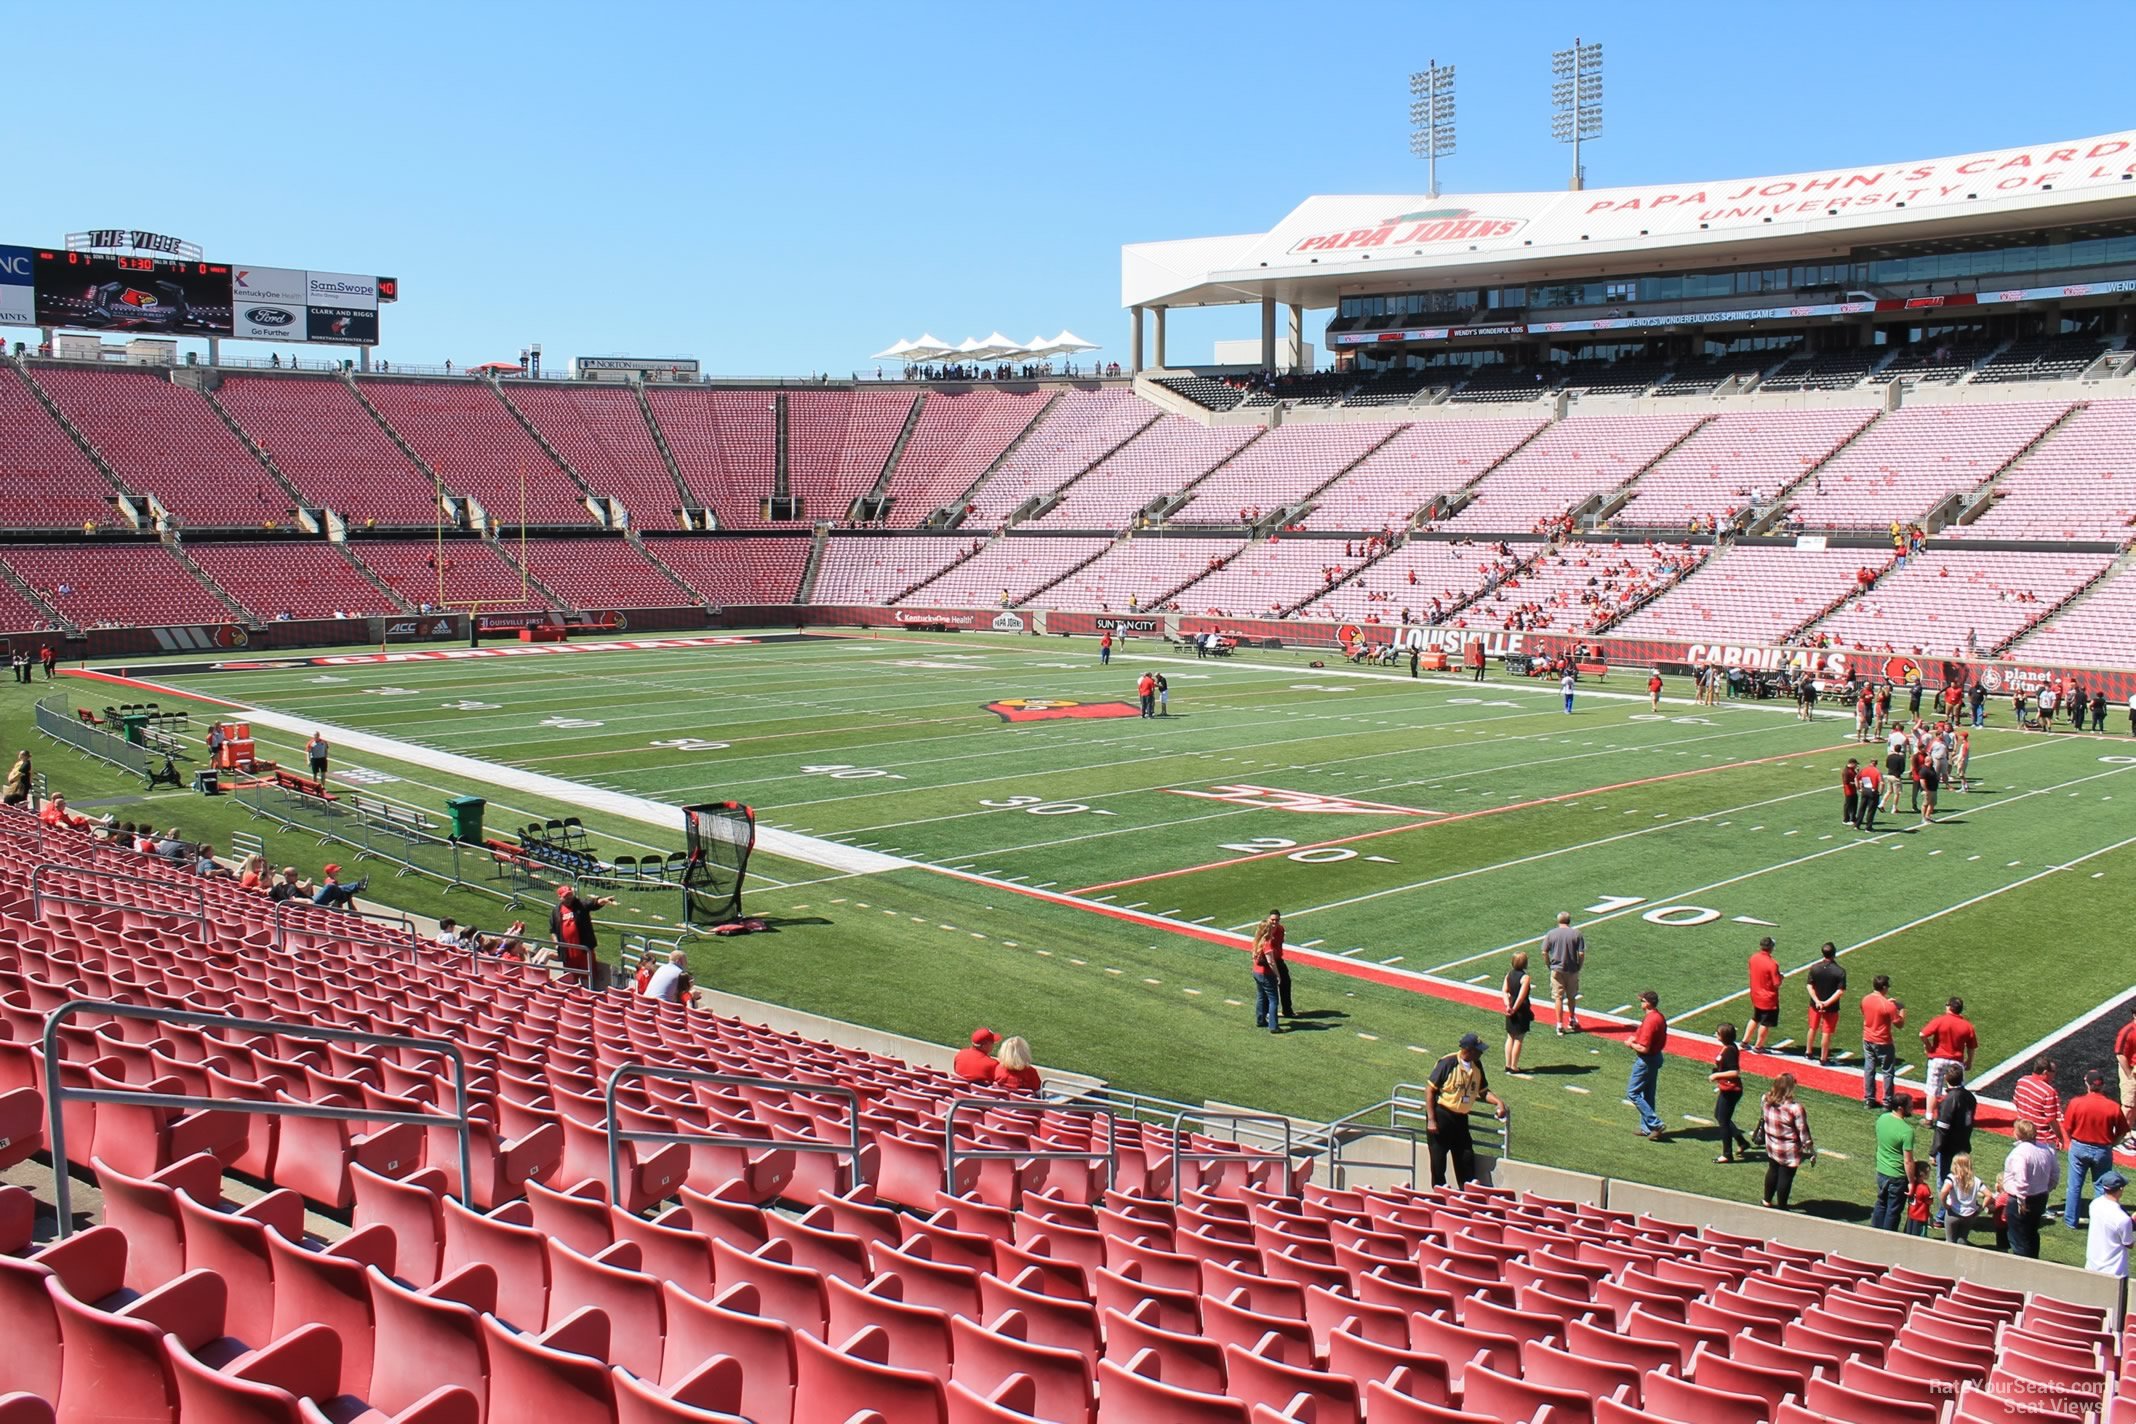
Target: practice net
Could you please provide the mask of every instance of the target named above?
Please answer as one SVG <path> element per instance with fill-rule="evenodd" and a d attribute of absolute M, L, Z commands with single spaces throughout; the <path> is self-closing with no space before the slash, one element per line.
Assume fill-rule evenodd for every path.
<path fill-rule="evenodd" d="M 684 901 L 683 918 L 686 925 L 708 927 L 741 919 L 742 887 L 755 836 L 755 822 L 751 807 L 732 801 L 684 807 L 688 856 L 682 879 Z"/>

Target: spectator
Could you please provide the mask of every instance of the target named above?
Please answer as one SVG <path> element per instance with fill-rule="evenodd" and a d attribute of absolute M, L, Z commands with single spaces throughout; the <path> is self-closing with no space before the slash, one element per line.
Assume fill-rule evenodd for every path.
<path fill-rule="evenodd" d="M 1905 1234 L 1920 1237 L 1926 1237 L 1931 1217 L 1935 1194 L 1930 1182 L 1930 1164 L 1925 1160 L 1916 1158 L 1913 1162 L 1908 1186 L 1903 1229 Z"/>
<path fill-rule="evenodd" d="M 1778 1025 L 1782 975 L 1775 957 L 1775 941 L 1771 936 L 1761 937 L 1748 962 L 1749 993 L 1752 1010 L 1752 1025 L 1747 1046 L 1752 1052 L 1761 1052 L 1765 1048 L 1769 1031 Z"/>
<path fill-rule="evenodd" d="M 264 880 L 267 873 L 263 855 L 256 852 L 248 855 L 241 864 L 238 876 L 239 888 L 252 891 L 260 891 L 265 889 Z"/>
<path fill-rule="evenodd" d="M 456 952 L 462 948 L 462 938 L 460 928 L 456 920 L 449 916 L 440 919 L 433 943 L 440 948 Z"/>
<path fill-rule="evenodd" d="M 653 975 L 659 967 L 661 962 L 658 950 L 652 947 L 647 947 L 642 951 L 638 967 L 633 978 L 632 993 L 639 996 L 646 994 Z"/>
<path fill-rule="evenodd" d="M 1905 1025 L 1904 1005 L 1888 995 L 1890 984 L 1889 975 L 1879 974 L 1873 978 L 1872 991 L 1863 997 L 1860 1007 L 1863 1024 L 1863 1104 L 1874 1110 L 1892 1098 L 1896 1072 L 1896 1057 L 1893 1032 Z M 1880 1072 L 1883 1080 L 1880 1101 L 1876 1078 Z"/>
<path fill-rule="evenodd" d="M 313 888 L 311 882 L 299 879 L 297 868 L 293 866 L 284 866 L 280 873 L 280 878 L 269 888 L 269 899 L 276 903 L 291 899 L 308 898 Z"/>
<path fill-rule="evenodd" d="M 28 801 L 34 781 L 34 774 L 30 750 L 24 749 L 18 755 L 5 780 L 4 787 L 0 787 L 0 804 L 12 806 L 22 806 Z"/>
<path fill-rule="evenodd" d="M 2006 1199 L 2005 1213 L 2008 1250 L 2017 1256 L 2036 1259 L 2039 1254 L 2039 1229 L 2051 1194 L 2059 1178 L 2059 1156 L 2038 1143 L 2036 1126 L 2028 1119 L 2019 1118 L 2014 1127 L 2015 1143 L 2005 1161 L 2001 1185 Z"/>
<path fill-rule="evenodd" d="M 1570 912 L 1559 912 L 1555 927 L 1544 935 L 1543 946 L 1549 970 L 1559 1036 L 1583 1031 L 1577 1018 L 1577 1005 L 1581 970 L 1584 965 L 1586 947 L 1583 934 L 1572 927 Z"/>
<path fill-rule="evenodd" d="M 1514 953 L 1503 987 L 1506 1033 L 1504 1065 L 1508 1075 L 1520 1076 L 1519 1061 L 1525 1037 L 1535 1018 L 1532 1002 L 1532 981 L 1528 973 L 1529 955 L 1525 950 Z"/>
<path fill-rule="evenodd" d="M 322 732 L 315 730 L 306 744 L 306 754 L 312 780 L 323 784 L 327 779 L 330 747 Z"/>
<path fill-rule="evenodd" d="M 2124 1116 L 2130 1123 L 2132 1132 L 2136 1132 L 2136 1001 L 2132 1001 L 2129 1008 L 2130 1018 L 2118 1032 L 2114 1042 L 2121 1104 Z M 2121 1144 L 2125 1147 L 2136 1147 L 2136 1136 L 2126 1136 Z"/>
<path fill-rule="evenodd" d="M 172 827 L 155 843 L 153 853 L 162 858 L 176 862 L 185 859 L 192 850 L 191 844 L 183 839 L 178 828 Z"/>
<path fill-rule="evenodd" d="M 1265 941 L 1274 967 L 1281 1015 L 1285 1018 L 1296 1017 L 1292 1000 L 1292 986 L 1285 953 L 1286 929 L 1279 909 L 1272 908 L 1256 932 L 1256 942 Z"/>
<path fill-rule="evenodd" d="M 2087 1241 L 2086 1270 L 2120 1279 L 2126 1279 L 2132 1235 L 2132 1224 L 2129 1214 L 2121 1205 L 2121 1194 L 2127 1183 L 2118 1171 L 2107 1170 L 2097 1181 L 2099 1195 L 2095 1198 Z"/>
<path fill-rule="evenodd" d="M 1456 1051 L 1440 1058 L 1428 1079 L 1432 1088 L 1431 1109 L 1427 1123 L 1432 1178 L 1435 1185 L 1463 1186 L 1475 1179 L 1475 1153 L 1468 1118 L 1478 1100 L 1492 1105 L 1500 1122 L 1508 1116 L 1505 1105 L 1489 1088 L 1480 1061 L 1484 1044 L 1478 1035 L 1466 1032 L 1460 1039 Z"/>
<path fill-rule="evenodd" d="M 1719 1130 L 1721 1155 L 1715 1159 L 1717 1164 L 1733 1164 L 1739 1143 L 1746 1159 L 1752 1144 L 1735 1125 L 1734 1115 L 1743 1093 L 1736 1025 L 1726 1021 L 1715 1028 L 1720 1047 L 1713 1071 L 1709 1077 L 1716 1090 L 1715 1117 Z"/>
<path fill-rule="evenodd" d="M 2012 1092 L 2012 1106 L 2017 1115 L 2033 1122 L 2040 1142 L 2051 1149 L 2059 1149 L 2063 1144 L 2062 1104 L 2059 1091 L 2054 1084 L 2059 1066 L 2054 1060 L 2043 1055 L 2033 1060 L 2030 1073 L 2020 1078 Z"/>
<path fill-rule="evenodd" d="M 1649 989 L 1640 992 L 1639 999 L 1645 1012 L 1629 1043 L 1635 1057 L 1626 1095 L 1639 1112 L 1640 1124 L 1637 1134 L 1657 1142 L 1664 1139 L 1664 1124 L 1658 1113 L 1656 1102 L 1658 1076 L 1667 1040 L 1667 1024 L 1659 1010 L 1658 992 Z"/>
<path fill-rule="evenodd" d="M 1977 1098 L 1964 1083 L 1965 1071 L 1958 1067 L 1947 1074 L 1942 1097 L 1932 1118 L 1931 1152 L 1934 1158 L 1939 1180 L 1949 1175 L 1952 1162 L 1960 1155 L 1970 1156 L 1972 1133 L 1976 1121 Z"/>
<path fill-rule="evenodd" d="M 1977 1035 L 1973 1026 L 1963 1015 L 1963 999 L 1954 995 L 1947 1000 L 1945 1013 L 1934 1018 L 1921 1030 L 1920 1036 L 1927 1053 L 1926 1089 L 1929 1113 L 1934 1113 L 1942 1081 L 1949 1068 L 1955 1064 L 1970 1070 L 1977 1045 Z"/>
<path fill-rule="evenodd" d="M 1952 1158 L 1938 1195 L 1937 1208 L 1939 1217 L 1943 1221 L 1946 1241 L 1956 1244 L 1965 1244 L 1971 1231 L 1981 1226 L 1994 1224 L 1992 1200 L 1988 1187 L 1974 1174 L 1971 1153 L 1962 1151 Z M 2004 1245 L 1998 1230 L 1998 1248 Z"/>
<path fill-rule="evenodd" d="M 1013 1036 L 1001 1041 L 993 1071 L 992 1082 L 1023 1092 L 1035 1094 L 1041 1090 L 1041 1078 L 1033 1062 L 1028 1042 L 1020 1036 Z"/>
<path fill-rule="evenodd" d="M 1250 951 L 1250 964 L 1255 983 L 1255 1025 L 1257 1029 L 1265 1028 L 1272 1034 L 1280 1033 L 1280 993 L 1276 953 L 1266 936 L 1257 930 Z"/>
<path fill-rule="evenodd" d="M 368 885 L 368 879 L 364 878 L 347 885 L 341 884 L 338 879 L 341 867 L 330 862 L 322 868 L 322 880 L 312 892 L 312 904 L 322 907 L 345 910 L 352 906 L 355 899 Z"/>
<path fill-rule="evenodd" d="M 678 947 L 669 956 L 667 962 L 655 969 L 645 989 L 645 996 L 656 1001 L 684 1004 L 691 1002 L 694 986 L 688 967 L 687 951 Z"/>
<path fill-rule="evenodd" d="M 1807 978 L 1809 1000 L 1804 1057 L 1818 1056 L 1821 1066 L 1829 1066 L 1831 1061 L 1831 1038 L 1837 1027 L 1840 1003 L 1846 989 L 1846 971 L 1837 961 L 1838 953 L 1835 943 L 1828 941 L 1821 946 L 1819 961 L 1810 967 Z"/>
<path fill-rule="evenodd" d="M 1916 1160 L 1914 1150 L 1916 1126 L 1912 1119 L 1912 1099 L 1910 1093 L 1900 1092 L 1893 1096 L 1889 1109 L 1876 1121 L 1874 1165 L 1876 1188 L 1871 1224 L 1876 1230 L 1897 1231 L 1903 1224 Z"/>
<path fill-rule="evenodd" d="M 582 976 L 589 987 L 598 991 L 606 988 L 606 972 L 597 955 L 597 931 L 593 917 L 595 911 L 615 904 L 614 897 L 581 898 L 574 883 L 557 889 L 558 902 L 550 917 L 550 937 L 557 942 L 564 967 Z"/>
<path fill-rule="evenodd" d="M 958 1078 L 968 1082 L 980 1083 L 992 1081 L 995 1061 L 990 1050 L 1001 1039 L 991 1028 L 979 1027 L 972 1032 L 969 1045 L 958 1050 L 953 1060 L 952 1071 Z"/>
<path fill-rule="evenodd" d="M 203 842 L 197 846 L 192 868 L 196 874 L 204 877 L 229 879 L 234 878 L 232 872 L 221 864 L 216 858 L 212 844 Z"/>
<path fill-rule="evenodd" d="M 89 825 L 88 818 L 69 812 L 64 794 L 55 793 L 44 804 L 39 813 L 38 819 L 44 826 L 53 828 L 66 827 L 85 830 Z"/>
<path fill-rule="evenodd" d="M 2085 1091 L 2070 1100 L 2065 1117 L 2068 1145 L 2067 1193 L 2064 1212 L 2064 1225 L 2073 1230 L 2080 1224 L 2084 1209 L 2084 1190 L 2087 1177 L 2099 1183 L 2113 1170 L 2113 1148 L 2128 1131 L 2128 1123 L 2117 1102 L 2106 1091 L 2104 1074 L 2093 1069 L 2085 1074 Z"/>
<path fill-rule="evenodd" d="M 1761 1120 L 1767 1156 L 1763 1206 L 1786 1211 L 1797 1170 L 1815 1159 L 1816 1149 L 1804 1107 L 1795 1099 L 1796 1077 L 1784 1071 L 1773 1080 L 1763 1098 Z"/>

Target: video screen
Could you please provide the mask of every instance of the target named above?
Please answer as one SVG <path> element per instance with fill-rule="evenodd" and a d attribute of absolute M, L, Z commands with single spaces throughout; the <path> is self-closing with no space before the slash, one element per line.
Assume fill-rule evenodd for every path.
<path fill-rule="evenodd" d="M 35 306 L 38 325 L 100 331 L 136 331 L 168 334 L 227 335 L 232 331 L 232 279 L 227 264 L 114 254 L 39 250 L 35 262 Z"/>

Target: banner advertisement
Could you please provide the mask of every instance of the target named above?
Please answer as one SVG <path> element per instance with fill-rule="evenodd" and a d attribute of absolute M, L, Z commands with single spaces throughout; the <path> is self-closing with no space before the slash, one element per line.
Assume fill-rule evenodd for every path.
<path fill-rule="evenodd" d="M 304 339 L 314 343 L 357 345 L 376 345 L 379 340 L 379 318 L 375 308 L 366 309 L 312 305 L 303 309 L 307 316 Z"/>
<path fill-rule="evenodd" d="M 375 311 L 378 304 L 377 280 L 374 276 L 313 271 L 307 274 L 306 301 L 311 306 Z"/>
<path fill-rule="evenodd" d="M 0 326 L 31 326 L 35 324 L 34 273 L 33 255 L 30 248 L 0 245 Z"/>

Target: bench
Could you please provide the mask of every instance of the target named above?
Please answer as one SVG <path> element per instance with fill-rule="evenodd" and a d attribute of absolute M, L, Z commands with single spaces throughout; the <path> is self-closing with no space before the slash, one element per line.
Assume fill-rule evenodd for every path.
<path fill-rule="evenodd" d="M 418 809 L 372 797 L 357 795 L 352 798 L 353 807 L 361 817 L 389 833 L 413 840 L 432 836 L 437 823 Z"/>
<path fill-rule="evenodd" d="M 321 781 L 284 769 L 277 769 L 274 773 L 274 785 L 285 792 L 329 802 L 336 800 L 336 795 L 327 789 Z"/>
<path fill-rule="evenodd" d="M 1591 678 L 1596 681 L 1605 680 L 1609 669 L 1607 663 L 1590 661 L 1577 662 L 1576 668 L 1578 676 L 1583 679 Z"/>

